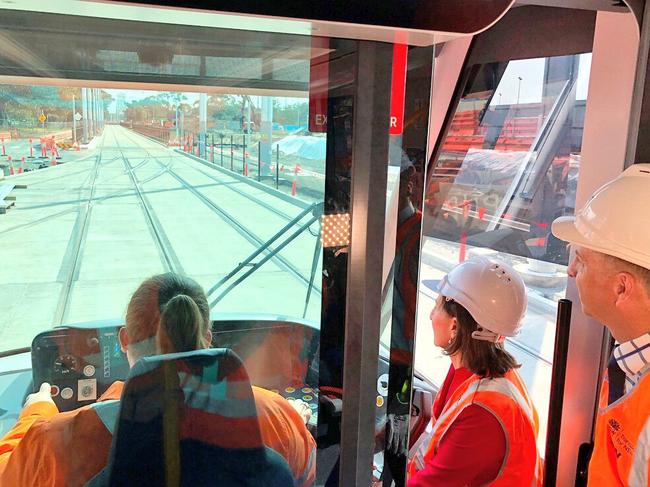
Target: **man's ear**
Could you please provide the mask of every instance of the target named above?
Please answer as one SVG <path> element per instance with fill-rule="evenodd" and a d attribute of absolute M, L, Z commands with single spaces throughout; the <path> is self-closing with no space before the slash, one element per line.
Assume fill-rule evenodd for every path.
<path fill-rule="evenodd" d="M 208 348 L 210 348 L 212 345 L 212 340 L 213 336 L 212 331 L 208 329 L 206 332 L 206 340 L 208 344 Z"/>
<path fill-rule="evenodd" d="M 118 336 L 119 340 L 121 349 L 122 352 L 126 353 L 129 342 L 127 331 L 125 326 L 123 326 L 119 329 Z"/>
<path fill-rule="evenodd" d="M 616 296 L 616 305 L 622 304 L 629 300 L 637 292 L 638 284 L 636 277 L 630 273 L 626 272 L 618 272 L 615 277 L 614 291 Z"/>

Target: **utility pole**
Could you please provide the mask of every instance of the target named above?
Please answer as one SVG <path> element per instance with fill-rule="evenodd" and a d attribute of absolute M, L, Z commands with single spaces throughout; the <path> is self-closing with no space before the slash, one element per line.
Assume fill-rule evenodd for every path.
<path fill-rule="evenodd" d="M 73 141 L 76 146 L 77 141 L 76 132 L 76 125 L 77 127 L 76 120 L 76 111 L 75 100 L 75 96 L 73 93 L 72 98 L 72 112 L 73 132 Z"/>
<path fill-rule="evenodd" d="M 522 78 L 521 76 L 518 76 L 518 83 L 517 100 L 516 107 L 517 105 L 516 111 L 516 115 L 513 121 L 513 135 L 516 135 L 516 122 L 517 116 L 519 113 L 520 93 Z"/>
<path fill-rule="evenodd" d="M 89 141 L 89 122 L 88 115 L 89 117 L 88 102 L 88 88 L 82 88 L 82 101 L 83 123 L 83 141 L 86 145 Z"/>
<path fill-rule="evenodd" d="M 199 156 L 206 155 L 207 122 L 207 93 L 200 93 L 199 98 Z"/>

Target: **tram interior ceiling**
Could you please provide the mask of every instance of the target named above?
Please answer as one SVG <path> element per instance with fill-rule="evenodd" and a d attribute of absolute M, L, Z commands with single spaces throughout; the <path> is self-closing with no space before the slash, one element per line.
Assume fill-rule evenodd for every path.
<path fill-rule="evenodd" d="M 64 79 L 69 83 L 75 80 L 111 81 L 201 86 L 204 90 L 230 92 L 241 90 L 259 94 L 277 92 L 295 96 L 307 95 L 308 89 L 308 67 L 312 52 L 308 37 L 166 24 L 29 12 L 14 10 L 2 10 L 0 21 L 0 67 L 3 78 L 18 77 Z"/>

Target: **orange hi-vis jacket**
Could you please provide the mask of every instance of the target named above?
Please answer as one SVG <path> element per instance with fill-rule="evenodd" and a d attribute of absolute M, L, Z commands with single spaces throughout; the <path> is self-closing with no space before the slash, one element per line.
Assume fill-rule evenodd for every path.
<path fill-rule="evenodd" d="M 503 378 L 482 378 L 474 374 L 456 389 L 445 405 L 439 417 L 433 419 L 422 438 L 414 445 L 415 455 L 409 464 L 409 474 L 414 475 L 435 456 L 440 443 L 446 433 L 463 410 L 470 405 L 479 405 L 495 416 L 502 427 L 506 441 L 506 455 L 498 475 L 488 486 L 493 487 L 541 487 L 543 475 L 542 462 L 537 451 L 536 440 L 538 429 L 538 416 L 521 378 L 514 370 L 510 370 Z"/>
<path fill-rule="evenodd" d="M 39 402 L 26 407 L 22 412 L 16 425 L 0 442 L 0 487 L 82 487 L 106 465 L 113 437 L 93 406 L 85 406 L 70 412 L 59 413 L 56 406 L 48 402 Z M 316 444 L 300 416 L 286 400 L 279 395 L 261 388 L 252 387 L 263 443 L 286 459 L 296 481 L 296 486 L 305 487 L 313 484 L 316 471 Z M 97 405 L 120 399 L 124 382 L 115 382 L 99 399 Z M 236 440 L 237 432 L 233 430 L 231 440 Z"/>
<path fill-rule="evenodd" d="M 648 367 L 634 387 L 627 393 L 608 406 L 609 382 L 606 375 L 601 391 L 599 402 L 599 412 L 596 422 L 594 448 L 589 466 L 588 487 L 603 486 L 650 487 L 649 477 L 650 463 L 650 367 Z"/>

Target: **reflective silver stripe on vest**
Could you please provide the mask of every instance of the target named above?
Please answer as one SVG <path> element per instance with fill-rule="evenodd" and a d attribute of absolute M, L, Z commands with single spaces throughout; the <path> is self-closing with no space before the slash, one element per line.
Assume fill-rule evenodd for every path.
<path fill-rule="evenodd" d="M 416 441 L 411 450 L 413 452 L 411 456 L 411 460 L 414 460 L 416 470 L 420 470 L 424 468 L 425 464 L 424 459 L 424 455 L 425 455 L 432 438 L 433 432 L 433 420 L 430 420 L 427 425 L 424 432 L 420 436 Z"/>
<path fill-rule="evenodd" d="M 472 383 L 458 400 L 455 401 L 454 406 L 447 409 L 440 417 L 436 423 L 434 430 L 447 419 L 452 415 L 456 415 L 461 411 L 457 411 L 456 405 L 465 402 L 466 399 L 477 392 L 497 392 L 513 399 L 521 408 L 532 423 L 534 422 L 534 416 L 532 406 L 524 397 L 516 386 L 508 379 L 504 377 L 499 378 L 485 379 L 479 379 Z M 441 440 L 444 433 L 440 438 Z"/>
<path fill-rule="evenodd" d="M 648 475 L 648 462 L 650 459 L 650 418 L 648 418 L 645 423 L 638 437 L 634 453 L 633 461 L 629 475 L 628 486 L 631 487 L 647 487 L 649 478 Z"/>
<path fill-rule="evenodd" d="M 302 486 L 306 481 L 312 469 L 314 463 L 316 459 L 316 449 L 312 448 L 308 462 L 306 467 L 304 468 L 303 473 L 299 478 L 295 480 L 295 486 L 298 487 Z"/>
<path fill-rule="evenodd" d="M 111 435 L 111 437 L 114 433 L 120 410 L 120 400 L 106 400 L 91 405 L 91 407 L 95 412 Z"/>
<path fill-rule="evenodd" d="M 512 383 L 509 379 L 502 377 L 503 378 L 489 379 L 481 379 L 477 392 L 497 392 L 514 399 L 532 423 L 534 422 L 534 416 L 532 406 L 522 394 L 515 384 Z"/>

